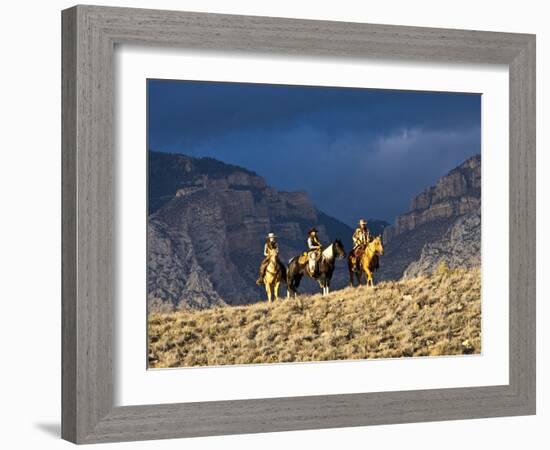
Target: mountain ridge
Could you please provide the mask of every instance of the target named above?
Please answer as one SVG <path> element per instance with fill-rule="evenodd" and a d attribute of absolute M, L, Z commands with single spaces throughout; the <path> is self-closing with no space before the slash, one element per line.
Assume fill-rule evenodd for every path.
<path fill-rule="evenodd" d="M 268 232 L 275 232 L 279 238 L 281 259 L 286 263 L 292 257 L 304 251 L 307 231 L 312 225 L 318 228 L 321 242 L 325 244 L 337 238 L 342 240 L 347 251 L 351 249 L 353 228 L 318 209 L 304 191 L 277 191 L 255 172 L 210 158 L 197 158 L 181 154 L 149 152 L 149 194 L 147 284 L 149 305 L 167 304 L 198 309 L 255 302 L 265 297 L 265 291 L 255 285 L 258 267 L 262 259 L 263 243 Z M 369 219 L 369 228 L 374 235 L 383 234 L 385 253 L 380 260 L 380 269 L 376 276 L 377 280 L 393 280 L 432 272 L 441 260 L 457 268 L 467 260 L 467 267 L 479 265 L 479 239 L 467 239 L 467 233 L 480 236 L 480 217 L 481 159 L 476 154 L 439 179 L 434 186 L 429 187 L 411 199 L 410 210 L 398 216 L 394 225 L 387 226 L 385 222 Z M 337 261 L 332 289 L 342 288 L 348 284 L 346 261 Z M 314 282 L 305 277 L 302 292 L 317 292 L 318 288 Z M 461 225 L 458 221 L 470 215 L 474 218 Z M 463 241 L 467 243 L 465 252 L 461 246 Z"/>
<path fill-rule="evenodd" d="M 481 229 L 481 155 L 474 155 L 439 179 L 434 185 L 427 188 L 412 198 L 409 211 L 397 216 L 394 224 L 384 229 L 384 241 L 385 253 L 381 260 L 379 277 L 384 280 L 398 279 L 407 274 L 431 273 L 440 262 L 448 263 L 453 267 L 461 266 L 464 261 L 479 261 Z M 467 225 L 469 232 L 478 237 L 477 243 L 472 243 L 464 230 L 452 232 L 453 228 L 462 226 L 457 223 L 464 217 L 470 215 L 474 217 Z M 469 259 L 466 253 L 459 250 L 462 240 L 471 253 Z M 454 254 L 452 258 L 445 254 Z M 469 267 L 478 263 L 465 265 Z"/>
<path fill-rule="evenodd" d="M 223 304 L 240 304 L 247 301 L 257 301 L 265 296 L 264 290 L 255 285 L 259 265 L 262 259 L 263 243 L 268 232 L 274 232 L 279 238 L 281 258 L 285 262 L 305 250 L 307 231 L 312 225 L 318 228 L 321 241 L 325 244 L 338 238 L 349 245 L 353 229 L 344 223 L 320 211 L 304 191 L 278 191 L 267 184 L 263 178 L 252 171 L 209 158 L 197 158 L 181 154 L 149 152 L 149 166 L 151 170 L 149 179 L 148 258 L 148 298 L 150 303 L 168 303 L 200 309 Z M 344 261 L 339 261 L 335 275 L 335 286 L 344 286 L 347 281 Z M 318 289 L 312 281 L 305 280 L 304 291 Z"/>

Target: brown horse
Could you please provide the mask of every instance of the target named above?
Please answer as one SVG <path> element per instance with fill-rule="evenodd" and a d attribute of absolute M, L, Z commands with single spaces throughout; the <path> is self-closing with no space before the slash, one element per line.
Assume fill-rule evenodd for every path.
<path fill-rule="evenodd" d="M 278 254 L 278 249 L 269 250 L 268 258 L 269 256 L 269 261 L 264 275 L 263 280 L 269 302 L 272 302 L 272 297 L 276 300 L 278 299 L 278 292 L 281 281 L 286 282 L 286 270 L 283 264 L 279 261 Z"/>
<path fill-rule="evenodd" d="M 354 286 L 354 274 L 357 276 L 358 285 L 361 285 L 361 280 L 363 271 L 366 275 L 366 285 L 374 286 L 372 274 L 378 267 L 378 257 L 384 254 L 384 250 L 381 237 L 378 236 L 367 244 L 360 257 L 359 261 L 357 261 L 357 257 L 351 251 L 348 257 L 348 268 L 350 280 L 350 286 Z"/>

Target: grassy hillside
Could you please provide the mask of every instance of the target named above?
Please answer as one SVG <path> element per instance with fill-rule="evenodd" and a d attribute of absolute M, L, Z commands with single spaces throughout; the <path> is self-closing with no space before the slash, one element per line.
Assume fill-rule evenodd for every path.
<path fill-rule="evenodd" d="M 481 353 L 480 269 L 450 270 L 442 266 L 433 276 L 381 283 L 374 287 L 348 288 L 334 292 L 324 298 L 319 295 L 279 301 L 273 304 L 259 303 L 248 306 L 216 308 L 198 311 L 151 312 L 149 318 L 149 366 L 153 368 L 186 366 L 334 360 L 449 355 Z"/>

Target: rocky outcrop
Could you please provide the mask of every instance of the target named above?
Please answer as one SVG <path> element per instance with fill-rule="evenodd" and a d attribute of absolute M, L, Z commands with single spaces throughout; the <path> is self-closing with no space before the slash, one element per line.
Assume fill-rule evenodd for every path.
<path fill-rule="evenodd" d="M 217 305 L 221 306 L 225 303 L 215 289 L 209 276 L 201 266 L 195 252 L 187 229 L 174 229 L 154 218 L 149 221 L 148 228 L 148 300 L 164 302 L 174 305 L 178 305 L 182 303 L 190 307 L 200 309 Z"/>
<path fill-rule="evenodd" d="M 410 264 L 404 271 L 404 277 L 409 278 L 421 275 L 429 275 L 433 273 L 442 262 L 452 270 L 459 267 L 464 268 L 477 267 L 481 265 L 481 217 L 478 211 L 460 217 L 454 223 L 438 241 L 432 242 L 423 246 L 420 257 L 418 260 Z"/>
<path fill-rule="evenodd" d="M 382 280 L 397 280 L 401 278 L 404 272 L 409 265 L 420 258 L 422 250 L 426 244 L 440 239 L 453 223 L 456 218 L 448 218 L 425 223 L 412 230 L 405 231 L 396 236 L 389 242 L 384 242 L 384 254 L 380 259 L 380 268 L 376 278 Z"/>
<path fill-rule="evenodd" d="M 412 199 L 409 212 L 398 216 L 394 225 L 387 227 L 384 232 L 384 241 L 388 243 L 398 235 L 415 229 L 426 223 L 457 217 L 480 209 L 481 173 L 481 156 L 477 154 L 438 180 L 435 186 L 430 187 Z"/>
<path fill-rule="evenodd" d="M 267 232 L 275 232 L 279 239 L 281 260 L 286 261 L 304 250 L 307 229 L 313 225 L 318 228 L 321 241 L 325 243 L 337 238 L 349 243 L 353 231 L 347 225 L 317 210 L 305 192 L 279 192 L 266 184 L 264 179 L 253 172 L 209 158 L 194 158 L 183 155 L 150 152 L 148 243 L 148 297 L 151 302 L 168 302 L 174 305 L 202 308 L 223 304 L 243 304 L 257 301 L 265 296 L 265 291 L 255 285 L 258 267 L 262 258 L 263 243 Z M 345 265 L 342 261 L 335 277 L 335 286 L 345 284 Z"/>
<path fill-rule="evenodd" d="M 381 261 L 379 278 L 385 280 L 401 278 L 404 274 L 408 276 L 419 275 L 424 270 L 431 271 L 436 261 L 443 259 L 451 265 L 461 265 L 463 261 L 479 262 L 480 220 L 477 221 L 471 217 L 480 217 L 481 191 L 481 157 L 477 154 L 438 180 L 435 186 L 430 187 L 412 199 L 409 212 L 398 216 L 394 225 L 387 227 L 384 231 L 384 241 L 385 253 Z M 451 253 L 443 258 L 446 251 Z M 471 218 L 465 222 L 465 217 Z M 453 243 L 447 242 L 452 238 Z"/>

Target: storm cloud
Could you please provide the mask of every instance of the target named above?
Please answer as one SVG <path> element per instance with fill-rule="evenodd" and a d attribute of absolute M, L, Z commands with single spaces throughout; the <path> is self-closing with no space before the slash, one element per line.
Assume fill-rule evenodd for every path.
<path fill-rule="evenodd" d="M 481 95 L 471 94 L 378 90 L 362 89 L 159 80 L 148 80 L 148 148 L 154 150 L 212 157 L 253 170 L 279 190 L 306 190 L 319 209 L 353 226 L 362 216 L 393 221 L 396 215 L 406 210 L 412 197 L 469 157 L 480 152 Z"/>

